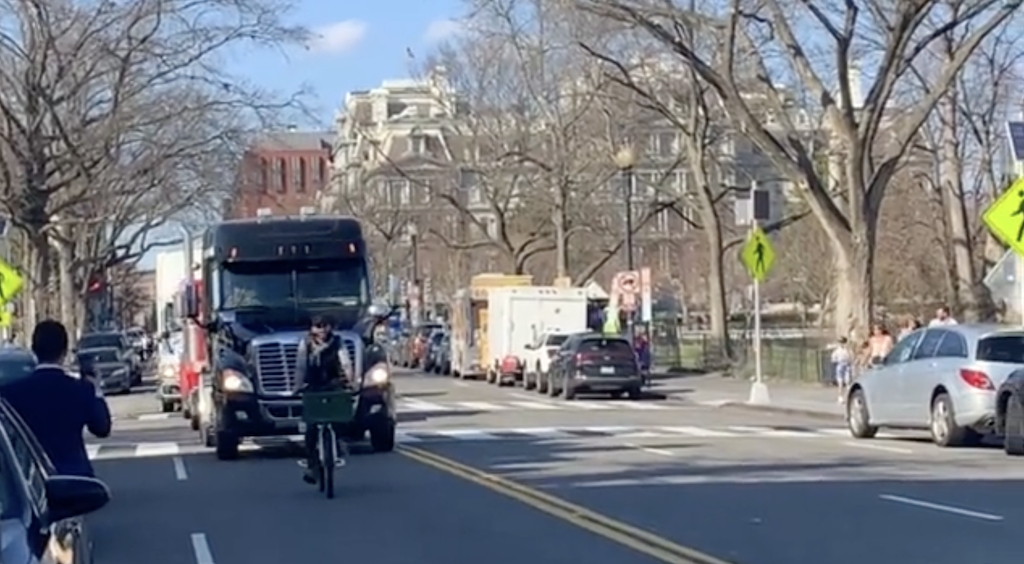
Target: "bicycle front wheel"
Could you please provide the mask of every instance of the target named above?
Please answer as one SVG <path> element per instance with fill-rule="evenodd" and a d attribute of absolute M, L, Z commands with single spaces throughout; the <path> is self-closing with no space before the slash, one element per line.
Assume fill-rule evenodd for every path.
<path fill-rule="evenodd" d="M 328 499 L 334 498 L 334 480 L 336 461 L 335 451 L 336 439 L 332 430 L 329 429 L 324 432 L 324 438 L 322 442 L 322 457 L 321 464 L 323 475 L 324 491 Z"/>

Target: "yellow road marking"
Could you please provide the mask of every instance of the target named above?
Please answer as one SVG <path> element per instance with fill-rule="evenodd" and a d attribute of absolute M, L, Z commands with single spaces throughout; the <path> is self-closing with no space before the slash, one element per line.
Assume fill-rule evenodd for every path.
<path fill-rule="evenodd" d="M 421 449 L 401 445 L 396 450 L 408 458 L 484 487 L 490 490 L 521 502 L 555 517 L 669 564 L 728 564 L 732 563 L 670 541 L 662 537 L 640 529 L 554 496 Z"/>

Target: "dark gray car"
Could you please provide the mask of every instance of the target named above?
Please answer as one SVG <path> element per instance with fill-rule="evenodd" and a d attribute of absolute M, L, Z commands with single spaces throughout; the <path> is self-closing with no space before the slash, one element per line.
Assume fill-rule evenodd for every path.
<path fill-rule="evenodd" d="M 132 368 L 130 360 L 125 358 L 124 351 L 117 348 L 97 348 L 80 350 L 76 353 L 79 372 L 92 374 L 101 385 L 104 392 L 119 393 L 129 393 L 132 385 Z"/>

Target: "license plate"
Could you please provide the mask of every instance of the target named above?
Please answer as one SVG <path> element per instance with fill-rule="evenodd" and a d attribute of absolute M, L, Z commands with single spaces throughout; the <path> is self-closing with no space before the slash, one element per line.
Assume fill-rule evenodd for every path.
<path fill-rule="evenodd" d="M 602 366 L 600 369 L 600 374 L 613 374 L 616 372 L 615 371 L 614 367 L 608 366 Z"/>
<path fill-rule="evenodd" d="M 300 421 L 298 425 L 298 429 L 299 433 L 305 433 L 307 430 L 307 425 L 304 421 Z"/>

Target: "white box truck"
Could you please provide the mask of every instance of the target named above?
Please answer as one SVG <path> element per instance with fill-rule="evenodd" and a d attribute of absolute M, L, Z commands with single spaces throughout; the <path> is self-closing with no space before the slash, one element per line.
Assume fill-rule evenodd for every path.
<path fill-rule="evenodd" d="M 585 289 L 541 286 L 521 287 L 491 288 L 488 297 L 489 311 L 487 332 L 489 359 L 486 381 L 500 385 L 513 385 L 523 379 L 523 360 L 527 352 L 527 346 L 533 343 L 546 331 L 559 330 L 570 332 L 585 331 L 587 318 L 587 294 Z"/>

